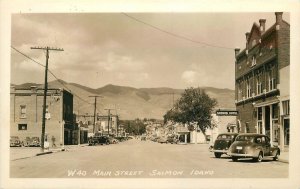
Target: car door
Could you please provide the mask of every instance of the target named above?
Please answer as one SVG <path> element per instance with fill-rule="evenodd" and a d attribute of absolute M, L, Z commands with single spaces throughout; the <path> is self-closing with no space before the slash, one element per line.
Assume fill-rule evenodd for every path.
<path fill-rule="evenodd" d="M 264 151 L 264 156 L 270 156 L 270 149 L 271 147 L 269 138 L 265 136 L 262 136 L 262 143 Z"/>

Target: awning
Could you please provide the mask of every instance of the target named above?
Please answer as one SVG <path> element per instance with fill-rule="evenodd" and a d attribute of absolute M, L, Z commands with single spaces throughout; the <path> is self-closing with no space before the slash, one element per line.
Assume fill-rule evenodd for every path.
<path fill-rule="evenodd" d="M 258 103 L 254 105 L 255 108 L 260 107 L 266 106 L 278 103 L 281 102 L 277 99 L 275 99 L 273 100 L 266 101 L 264 102 Z"/>

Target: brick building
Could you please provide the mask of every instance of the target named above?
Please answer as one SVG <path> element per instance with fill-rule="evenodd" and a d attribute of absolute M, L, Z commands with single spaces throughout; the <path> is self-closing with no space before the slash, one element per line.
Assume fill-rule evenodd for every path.
<path fill-rule="evenodd" d="M 10 98 L 10 136 L 18 136 L 22 142 L 27 137 L 39 137 L 41 140 L 42 126 L 42 117 L 43 97 L 44 89 L 40 89 L 34 86 L 30 88 L 19 88 L 11 87 Z M 77 135 L 78 129 L 76 122 L 74 122 L 73 107 L 73 95 L 69 92 L 65 90 L 59 89 L 48 89 L 47 95 L 46 116 L 46 123 L 45 132 L 47 139 L 50 142 L 50 146 L 52 146 L 52 137 L 54 137 L 56 146 L 63 145 L 74 144 Z"/>
<path fill-rule="evenodd" d="M 288 147 L 289 143 L 289 108 L 290 98 L 289 93 L 290 63 L 290 25 L 282 19 L 282 12 L 275 12 L 276 21 L 269 29 L 265 29 L 266 19 L 260 19 L 258 24 L 254 23 L 250 32 L 246 32 L 246 48 L 240 52 L 240 49 L 235 49 L 235 98 L 236 108 L 239 113 L 237 120 L 237 124 L 240 132 L 263 133 L 270 137 L 272 145 L 277 144 L 283 149 Z"/>

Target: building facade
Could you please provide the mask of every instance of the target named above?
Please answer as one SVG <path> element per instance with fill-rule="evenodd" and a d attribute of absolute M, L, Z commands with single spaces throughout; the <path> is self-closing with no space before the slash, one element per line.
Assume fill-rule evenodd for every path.
<path fill-rule="evenodd" d="M 290 100 L 289 84 L 290 72 L 290 25 L 282 19 L 282 12 L 275 12 L 276 21 L 269 29 L 265 29 L 266 19 L 260 19 L 258 24 L 254 23 L 250 32 L 246 32 L 246 46 L 245 50 L 235 49 L 235 98 L 236 108 L 238 112 L 237 121 L 238 130 L 243 133 L 260 133 L 268 135 L 270 137 L 272 145 L 279 145 L 283 149 L 288 147 L 289 143 L 289 118 L 290 112 L 289 108 Z"/>
<path fill-rule="evenodd" d="M 39 137 L 41 140 L 42 128 L 42 123 L 43 101 L 44 89 L 40 89 L 34 86 L 30 88 L 19 88 L 11 87 L 10 98 L 10 136 L 18 136 L 22 142 L 28 137 Z M 76 133 L 78 129 L 74 121 L 73 108 L 73 95 L 68 91 L 61 89 L 48 89 L 47 96 L 46 114 L 45 116 L 46 120 L 45 135 L 47 140 L 50 144 L 55 146 L 73 144 L 77 135 Z"/>

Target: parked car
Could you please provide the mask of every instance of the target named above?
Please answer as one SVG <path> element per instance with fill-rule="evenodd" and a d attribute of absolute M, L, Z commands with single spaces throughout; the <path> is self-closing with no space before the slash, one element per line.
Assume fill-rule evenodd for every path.
<path fill-rule="evenodd" d="M 236 140 L 232 144 L 229 150 L 228 155 L 230 155 L 233 161 L 236 161 L 241 158 L 251 158 L 255 161 L 260 162 L 266 157 L 270 157 L 274 160 L 277 161 L 280 154 L 280 149 L 276 146 L 271 146 L 269 137 L 265 135 L 261 134 L 252 134 L 248 133 L 250 134 L 241 134 L 237 136 Z"/>
<path fill-rule="evenodd" d="M 141 141 L 146 141 L 146 136 L 141 136 Z"/>
<path fill-rule="evenodd" d="M 109 137 L 109 143 L 112 144 L 117 144 L 118 142 L 119 141 L 115 138 L 111 137 Z"/>
<path fill-rule="evenodd" d="M 163 144 L 163 143 L 167 143 L 167 138 L 165 137 L 159 137 L 157 140 L 157 142 Z"/>
<path fill-rule="evenodd" d="M 173 144 L 177 144 L 179 140 L 178 139 L 176 136 L 168 136 L 167 138 L 167 142 Z"/>
<path fill-rule="evenodd" d="M 107 136 L 101 136 L 100 133 L 95 133 L 95 135 L 94 136 L 89 138 L 88 142 L 90 146 L 93 145 L 102 144 L 100 145 L 107 144 L 107 145 L 110 144 L 109 139 L 109 137 Z"/>
<path fill-rule="evenodd" d="M 21 147 L 22 145 L 22 144 L 18 136 L 11 136 L 10 139 L 10 147 Z"/>
<path fill-rule="evenodd" d="M 30 137 L 26 137 L 24 142 L 23 143 L 24 146 L 27 147 L 29 146 L 31 142 L 31 138 Z"/>
<path fill-rule="evenodd" d="M 40 141 L 39 137 L 32 137 L 29 144 L 30 147 L 40 147 Z"/>
<path fill-rule="evenodd" d="M 235 140 L 238 135 L 237 133 L 222 133 L 218 135 L 214 143 L 214 145 L 212 149 L 210 150 L 215 153 L 214 154 L 216 158 L 220 158 L 222 154 L 227 154 L 228 150 L 230 146 Z"/>

